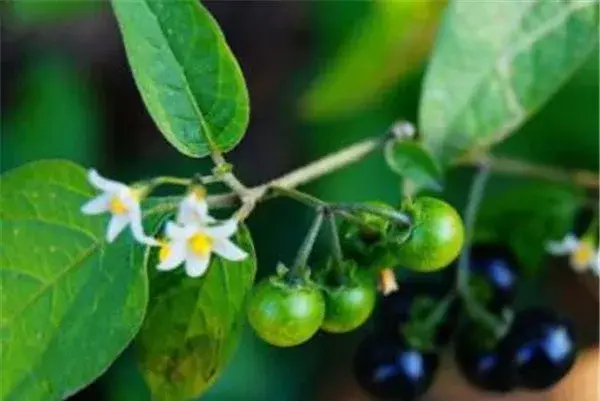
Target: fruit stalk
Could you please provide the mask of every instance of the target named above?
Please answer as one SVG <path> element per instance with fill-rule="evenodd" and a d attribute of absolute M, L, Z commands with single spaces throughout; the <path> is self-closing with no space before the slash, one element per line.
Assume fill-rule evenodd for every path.
<path fill-rule="evenodd" d="M 490 171 L 490 163 L 483 163 L 473 180 L 468 197 L 468 203 L 465 212 L 464 222 L 465 224 L 465 245 L 459 257 L 458 268 L 457 281 L 456 285 L 459 292 L 468 292 L 468 281 L 470 258 L 470 248 L 473 240 L 475 224 L 478 210 L 484 195 L 485 187 L 489 177 Z"/>
<path fill-rule="evenodd" d="M 331 206 L 334 210 L 350 212 L 364 212 L 369 213 L 389 219 L 393 222 L 410 228 L 411 222 L 410 217 L 403 213 L 396 210 L 382 208 L 375 206 L 367 204 L 358 204 L 360 203 L 347 204 L 341 203 L 343 204 L 336 204 Z"/>
<path fill-rule="evenodd" d="M 324 213 L 322 209 L 318 209 L 316 215 L 306 236 L 301 246 L 298 251 L 294 264 L 290 272 L 292 276 L 298 277 L 302 269 L 306 268 L 308 259 L 312 251 L 315 242 L 323 222 Z"/>
<path fill-rule="evenodd" d="M 330 230 L 331 241 L 332 249 L 333 256 L 338 263 L 335 264 L 339 265 L 343 260 L 343 254 L 339 234 L 334 214 L 330 211 L 327 212 L 327 217 Z"/>
<path fill-rule="evenodd" d="M 489 161 L 483 161 L 480 165 L 479 169 L 472 183 L 468 197 L 468 202 L 465 213 L 465 245 L 459 257 L 456 287 L 458 293 L 461 297 L 466 305 L 471 316 L 487 326 L 499 337 L 503 336 L 507 328 L 507 323 L 498 319 L 481 306 L 476 299 L 472 296 L 469 286 L 469 282 L 470 248 L 473 240 L 475 224 L 478 210 L 484 195 L 485 187 L 491 171 L 491 165 Z"/>

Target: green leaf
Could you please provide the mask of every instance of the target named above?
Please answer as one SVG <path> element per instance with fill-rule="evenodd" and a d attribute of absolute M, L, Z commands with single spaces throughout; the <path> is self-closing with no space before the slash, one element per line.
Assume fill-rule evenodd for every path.
<path fill-rule="evenodd" d="M 63 399 L 92 381 L 106 369 L 136 334 L 141 324 L 147 301 L 147 280 L 143 261 L 145 257 L 142 247 L 135 245 L 130 235 L 124 235 L 108 247 L 104 240 L 107 218 L 84 216 L 79 208 L 95 193 L 87 182 L 85 170 L 67 161 L 41 161 L 7 172 L 0 180 L 2 189 L 0 211 L 2 241 L 0 246 L 1 342 L 1 400 L 47 401 Z M 148 211 L 149 222 L 152 227 L 160 214 Z"/>
<path fill-rule="evenodd" d="M 242 72 L 215 20 L 198 0 L 181 0 L 170 2 L 162 0 L 113 0 L 112 4 L 121 30 L 129 62 L 136 82 L 146 106 L 155 122 L 168 141 L 182 153 L 191 157 L 204 157 L 214 150 L 229 151 L 241 140 L 247 127 L 249 116 L 249 99 Z"/>
<path fill-rule="evenodd" d="M 485 241 L 500 241 L 508 244 L 519 260 L 522 269 L 531 274 L 539 270 L 545 254 L 545 248 L 548 241 L 562 238 L 571 228 L 577 210 L 583 199 L 582 194 L 574 189 L 554 184 L 536 182 L 529 185 L 523 185 L 506 191 L 497 196 L 485 199 L 479 212 L 475 234 L 476 240 Z"/>
<path fill-rule="evenodd" d="M 361 109 L 381 99 L 382 93 L 391 88 L 405 76 L 420 66 L 431 48 L 436 28 L 446 1 L 424 0 L 419 2 L 380 1 L 374 2 L 369 13 L 344 44 L 322 73 L 311 85 L 301 101 L 302 114 L 308 119 L 338 118 Z"/>
<path fill-rule="evenodd" d="M 426 75 L 420 107 L 419 123 L 426 147 L 446 164 L 466 151 L 475 148 L 485 148 L 500 141 L 510 134 L 547 101 L 571 75 L 598 44 L 598 1 L 557 1 L 533 0 L 524 2 L 516 1 L 454 2 L 450 5 L 439 33 L 432 60 Z"/>
<path fill-rule="evenodd" d="M 251 255 L 243 262 L 230 262 L 217 257 L 213 258 L 206 275 L 201 278 L 190 278 L 180 269 L 175 272 L 156 272 L 151 278 L 151 297 L 147 316 L 139 335 L 134 343 L 145 380 L 157 400 L 184 400 L 198 396 L 212 385 L 231 357 L 237 344 L 245 315 L 243 305 L 247 293 L 253 282 L 256 270 L 256 258 L 250 234 L 246 227 L 241 227 L 236 237 L 236 243 Z M 156 271 L 150 266 L 149 271 Z"/>
<path fill-rule="evenodd" d="M 442 189 L 442 174 L 440 169 L 436 162 L 427 151 L 419 143 L 415 142 L 404 141 L 395 144 L 391 143 L 385 148 L 385 158 L 388 165 L 392 170 L 412 182 L 415 191 L 422 189 L 429 189 L 438 191 Z"/>

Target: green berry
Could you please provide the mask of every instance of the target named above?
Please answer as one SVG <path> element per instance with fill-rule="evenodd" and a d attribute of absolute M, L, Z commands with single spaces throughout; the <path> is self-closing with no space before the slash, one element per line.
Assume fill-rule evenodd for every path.
<path fill-rule="evenodd" d="M 317 332 L 323 321 L 325 313 L 325 302 L 321 291 L 315 284 L 308 282 L 297 284 L 287 284 L 284 279 L 277 277 L 272 277 L 261 281 L 253 290 L 248 301 L 248 316 L 250 324 L 258 335 L 267 342 L 273 345 L 281 347 L 290 347 L 306 342 Z"/>

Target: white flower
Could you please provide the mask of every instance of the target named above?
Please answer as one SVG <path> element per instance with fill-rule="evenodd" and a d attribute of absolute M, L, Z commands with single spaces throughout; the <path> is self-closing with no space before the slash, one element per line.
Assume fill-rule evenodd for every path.
<path fill-rule="evenodd" d="M 208 205 L 206 201 L 206 190 L 202 187 L 196 187 L 181 201 L 176 218 L 176 222 L 183 225 L 194 223 L 200 225 L 204 225 L 216 222 L 216 219 L 209 215 L 208 210 Z"/>
<path fill-rule="evenodd" d="M 574 234 L 567 234 L 562 241 L 552 241 L 548 243 L 546 248 L 549 253 L 555 255 L 569 255 L 569 263 L 574 270 L 579 273 L 589 270 L 598 275 L 600 271 L 600 256 L 598 250 L 594 249 L 594 244 L 587 238 L 578 239 Z"/>
<path fill-rule="evenodd" d="M 237 220 L 231 219 L 221 224 L 212 226 L 206 226 L 194 224 L 180 225 L 168 221 L 166 228 L 166 234 L 168 241 L 162 244 L 159 254 L 159 262 L 157 269 L 165 271 L 172 270 L 184 262 L 186 273 L 192 277 L 202 276 L 206 271 L 210 262 L 211 254 L 215 253 L 225 259 L 232 261 L 242 261 L 249 255 L 232 242 L 229 238 L 237 231 L 238 225 Z"/>
<path fill-rule="evenodd" d="M 141 194 L 137 191 L 122 183 L 110 180 L 102 177 L 94 169 L 90 169 L 88 176 L 91 185 L 104 192 L 82 206 L 81 211 L 85 214 L 92 215 L 110 212 L 112 217 L 108 225 L 106 237 L 107 241 L 112 242 L 129 224 L 133 235 L 136 240 L 144 244 L 155 245 L 157 244 L 156 240 L 145 235 L 143 230 L 141 209 L 139 203 L 139 198 Z"/>

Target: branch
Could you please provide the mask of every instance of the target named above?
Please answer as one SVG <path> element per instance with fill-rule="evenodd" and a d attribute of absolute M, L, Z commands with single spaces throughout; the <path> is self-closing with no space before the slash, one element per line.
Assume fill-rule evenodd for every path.
<path fill-rule="evenodd" d="M 470 155 L 458 161 L 457 165 L 480 165 L 482 162 L 488 164 L 493 172 L 505 174 L 510 174 L 533 177 L 551 181 L 567 182 L 574 183 L 579 186 L 594 189 L 600 188 L 600 176 L 590 171 L 573 169 L 567 170 L 550 166 L 533 164 L 520 160 L 504 157 L 497 157 L 490 155 Z"/>
<path fill-rule="evenodd" d="M 225 207 L 238 205 L 240 202 L 251 206 L 239 217 L 244 218 L 252 209 L 253 205 L 262 200 L 270 189 L 274 188 L 285 189 L 292 189 L 355 163 L 383 147 L 389 141 L 399 141 L 412 138 L 414 134 L 414 128 L 410 123 L 402 122 L 393 125 L 387 135 L 367 139 L 324 157 L 307 165 L 268 182 L 255 187 L 222 195 L 210 196 L 207 202 L 213 207 Z"/>

